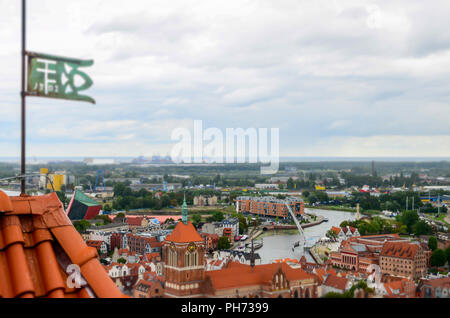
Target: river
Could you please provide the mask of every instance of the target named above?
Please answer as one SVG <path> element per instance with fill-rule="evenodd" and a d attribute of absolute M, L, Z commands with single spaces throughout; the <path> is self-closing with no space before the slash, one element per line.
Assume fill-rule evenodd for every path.
<path fill-rule="evenodd" d="M 263 239 L 263 247 L 257 250 L 263 264 L 270 263 L 275 259 L 286 258 L 290 258 L 299 259 L 303 253 L 300 248 L 297 248 L 292 251 L 292 247 L 295 242 L 299 241 L 299 235 L 297 230 L 289 230 L 285 231 L 269 231 L 258 237 Z M 329 222 L 324 222 L 318 225 L 303 229 L 306 236 L 306 245 L 311 246 L 321 238 L 325 236 L 326 232 L 333 226 L 339 226 L 342 221 L 349 220 L 356 220 L 356 213 L 352 212 L 346 212 L 330 210 L 312 209 L 305 209 L 306 213 L 321 215 L 328 218 Z M 307 251 L 305 255 L 308 261 L 314 262 L 311 256 Z"/>

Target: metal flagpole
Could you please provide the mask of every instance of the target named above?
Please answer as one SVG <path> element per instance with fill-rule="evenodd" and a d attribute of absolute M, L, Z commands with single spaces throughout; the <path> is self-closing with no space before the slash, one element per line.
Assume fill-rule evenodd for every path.
<path fill-rule="evenodd" d="M 25 120 L 26 116 L 26 105 L 25 88 L 25 84 L 26 50 L 26 45 L 25 47 L 26 39 L 26 0 L 22 0 L 22 72 L 21 95 L 21 175 L 23 176 L 21 179 L 21 194 L 25 194 L 25 175 L 26 171 L 25 162 L 25 154 L 26 132 L 25 126 L 26 122 Z"/>

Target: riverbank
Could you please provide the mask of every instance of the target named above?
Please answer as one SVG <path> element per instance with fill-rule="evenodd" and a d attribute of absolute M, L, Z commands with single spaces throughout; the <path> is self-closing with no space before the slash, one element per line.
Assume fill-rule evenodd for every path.
<path fill-rule="evenodd" d="M 319 205 L 320 206 L 316 206 L 312 207 L 312 206 L 305 207 L 305 209 L 309 209 L 316 210 L 314 209 L 323 210 L 327 210 L 343 212 L 349 212 L 357 214 L 356 213 L 356 208 L 352 208 L 339 206 L 335 206 Z M 381 211 L 373 210 L 362 210 L 361 208 L 360 212 L 361 216 L 365 215 L 368 216 L 381 214 Z"/>
<path fill-rule="evenodd" d="M 311 209 L 316 210 L 314 209 L 324 210 L 328 210 L 344 212 L 351 212 L 356 213 L 356 209 L 346 207 L 336 206 L 318 205 L 320 206 L 308 206 L 304 208 L 309 209 Z"/>

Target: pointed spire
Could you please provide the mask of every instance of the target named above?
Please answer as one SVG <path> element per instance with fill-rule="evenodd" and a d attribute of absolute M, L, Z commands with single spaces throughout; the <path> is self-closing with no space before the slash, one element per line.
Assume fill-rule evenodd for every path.
<path fill-rule="evenodd" d="M 187 208 L 186 197 L 184 193 L 184 199 L 182 207 L 182 221 L 186 226 L 188 222 L 188 210 Z"/>

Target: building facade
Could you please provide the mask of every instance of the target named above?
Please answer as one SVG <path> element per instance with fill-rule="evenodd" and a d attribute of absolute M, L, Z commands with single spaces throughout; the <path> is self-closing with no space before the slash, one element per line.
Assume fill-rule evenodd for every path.
<path fill-rule="evenodd" d="M 288 204 L 291 209 L 296 216 L 300 216 L 304 214 L 304 204 L 303 200 L 297 197 L 289 197 L 284 200 L 278 199 L 274 197 L 270 196 L 262 197 L 257 197 L 241 196 L 236 198 L 236 211 L 239 213 L 248 213 L 268 217 L 281 217 L 285 218 L 289 216 L 289 211 L 285 204 Z"/>
<path fill-rule="evenodd" d="M 426 252 L 421 244 L 402 242 L 386 242 L 380 254 L 379 265 L 382 274 L 387 274 L 392 276 L 405 277 L 413 279 L 418 279 L 422 277 L 426 274 L 427 270 L 428 257 Z"/>

